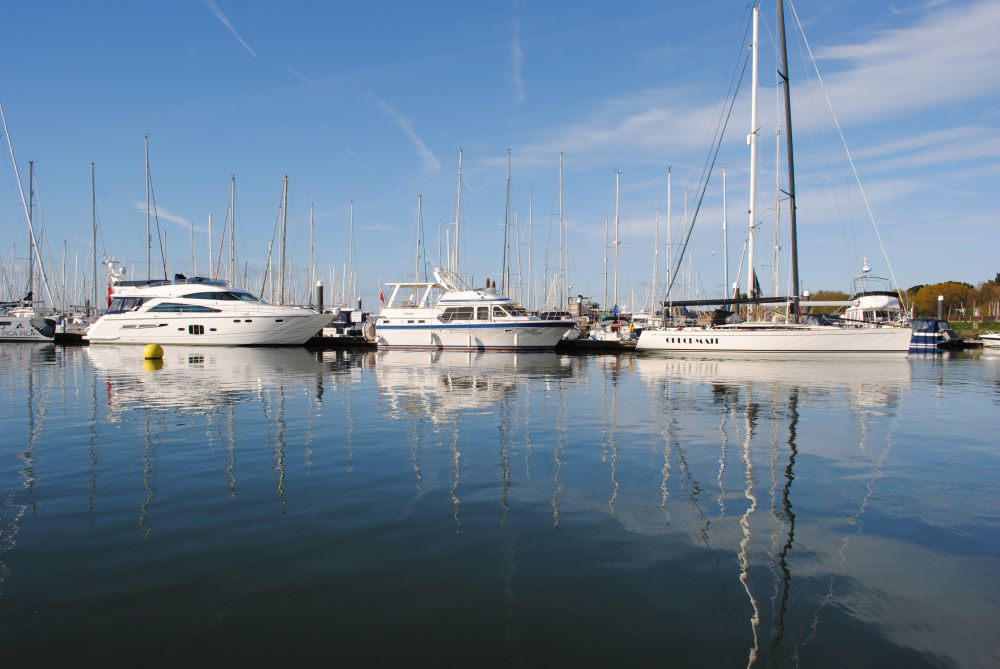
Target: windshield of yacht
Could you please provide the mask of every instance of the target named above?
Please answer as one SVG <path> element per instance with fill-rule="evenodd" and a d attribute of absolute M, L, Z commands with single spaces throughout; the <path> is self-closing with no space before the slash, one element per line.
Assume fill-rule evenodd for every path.
<path fill-rule="evenodd" d="M 203 292 L 187 294 L 183 296 L 186 299 L 228 301 L 235 301 L 258 302 L 259 300 L 253 295 L 244 291 L 213 291 L 211 292 Z"/>
<path fill-rule="evenodd" d="M 141 297 L 114 297 L 106 312 L 107 314 L 123 313 L 136 310 L 142 305 L 143 301 Z"/>

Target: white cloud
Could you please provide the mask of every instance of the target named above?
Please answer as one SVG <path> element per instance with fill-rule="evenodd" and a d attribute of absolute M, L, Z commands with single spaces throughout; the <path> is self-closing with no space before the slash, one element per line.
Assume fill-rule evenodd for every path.
<path fill-rule="evenodd" d="M 230 32 L 250 54 L 257 58 L 255 51 L 237 31 L 233 25 L 213 0 L 206 0 L 206 5 L 213 14 Z"/>
<path fill-rule="evenodd" d="M 515 98 L 518 105 L 523 104 L 526 95 L 523 77 L 523 67 L 524 55 L 520 40 L 519 32 L 519 23 L 516 16 L 513 22 L 511 50 L 512 81 L 514 86 Z"/>
<path fill-rule="evenodd" d="M 152 222 L 157 218 L 172 222 L 179 226 L 188 230 L 194 229 L 197 233 L 203 233 L 207 234 L 207 228 L 203 228 L 195 225 L 191 220 L 179 215 L 173 213 L 157 205 L 155 209 L 151 208 L 150 213 L 150 218 Z M 135 201 L 132 205 L 132 211 L 146 212 L 146 203 Z"/>
<path fill-rule="evenodd" d="M 404 116 L 396 109 L 384 101 L 379 99 L 377 103 L 380 109 L 388 115 L 397 125 L 413 142 L 416 147 L 418 152 L 422 159 L 424 169 L 431 171 L 437 171 L 441 169 L 441 165 L 439 161 L 433 153 L 416 133 L 410 120 Z"/>

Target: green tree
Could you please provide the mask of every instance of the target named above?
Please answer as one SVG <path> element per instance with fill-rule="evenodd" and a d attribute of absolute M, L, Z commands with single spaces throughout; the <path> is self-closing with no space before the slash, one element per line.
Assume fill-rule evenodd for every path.
<path fill-rule="evenodd" d="M 976 297 L 976 291 L 968 284 L 961 282 L 948 281 L 946 282 L 927 285 L 920 289 L 913 298 L 912 302 L 916 316 L 935 317 L 937 313 L 938 295 L 943 296 L 944 317 L 949 318 L 949 313 L 954 317 L 959 310 L 965 308 L 971 309 L 966 315 L 971 316 L 971 310 L 972 304 Z"/>

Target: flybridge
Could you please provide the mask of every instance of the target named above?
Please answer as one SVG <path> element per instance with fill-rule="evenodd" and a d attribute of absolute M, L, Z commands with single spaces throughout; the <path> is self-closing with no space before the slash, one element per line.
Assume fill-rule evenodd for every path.
<path fill-rule="evenodd" d="M 193 277 L 189 278 L 182 275 L 175 275 L 174 279 L 120 280 L 115 281 L 115 286 L 126 287 L 153 287 L 169 285 L 184 285 L 188 284 L 205 285 L 217 287 L 227 287 L 228 283 L 224 280 L 205 278 L 207 277 Z"/>

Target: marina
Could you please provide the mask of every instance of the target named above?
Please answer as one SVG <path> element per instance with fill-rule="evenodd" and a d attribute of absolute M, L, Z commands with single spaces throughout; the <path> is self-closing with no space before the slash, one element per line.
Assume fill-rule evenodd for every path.
<path fill-rule="evenodd" d="M 13 63 L 0 86 L 0 216 L 6 223 L 0 258 L 0 646 L 5 666 L 720 667 L 992 669 L 1000 664 L 1000 281 L 994 169 L 1000 154 L 996 75 L 1000 3 L 988 0 L 796 7 L 794 0 L 685 3 L 316 4 L 282 6 L 221 0 L 86 5 L 55 0 L 8 6 L 0 62 Z"/>

